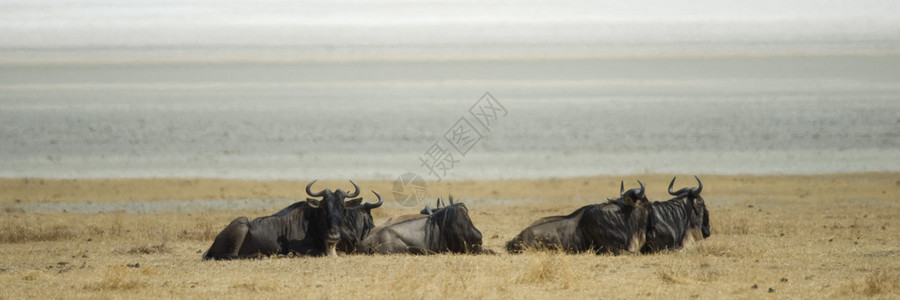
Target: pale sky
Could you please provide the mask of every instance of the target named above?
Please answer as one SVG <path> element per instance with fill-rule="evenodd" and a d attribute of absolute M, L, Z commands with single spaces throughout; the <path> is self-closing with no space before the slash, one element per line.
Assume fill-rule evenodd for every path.
<path fill-rule="evenodd" d="M 392 47 L 495 46 L 499 45 L 526 46 L 606 45 L 620 43 L 726 43 L 730 42 L 779 44 L 787 42 L 839 43 L 860 44 L 900 40 L 900 1 L 881 0 L 781 1 L 690 0 L 684 1 L 461 1 L 329 1 L 140 1 L 98 0 L 85 2 L 28 0 L 24 1 L 0 1 L 0 51 L 24 51 L 46 49 L 174 47 Z M 863 47 L 884 48 L 883 44 Z"/>

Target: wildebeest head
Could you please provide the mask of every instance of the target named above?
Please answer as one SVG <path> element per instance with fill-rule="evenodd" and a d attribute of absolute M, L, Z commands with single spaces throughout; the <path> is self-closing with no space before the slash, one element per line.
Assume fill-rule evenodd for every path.
<path fill-rule="evenodd" d="M 443 205 L 442 198 L 438 198 L 436 201 L 436 208 L 431 208 L 430 203 L 426 203 L 426 205 L 420 212 L 420 214 L 425 215 L 433 215 L 433 213 L 443 208 Z M 451 198 L 452 200 L 452 195 Z"/>
<path fill-rule="evenodd" d="M 626 191 L 624 189 L 624 181 L 621 181 L 620 186 L 620 195 L 623 201 L 628 205 L 633 207 L 636 206 L 641 205 L 641 203 L 649 203 L 649 201 L 646 197 L 645 192 L 645 187 L 643 183 L 639 180 L 638 181 L 640 188 L 633 188 Z"/>
<path fill-rule="evenodd" d="M 624 180 L 620 184 L 620 193 L 621 199 L 629 210 L 627 221 L 630 229 L 632 230 L 631 235 L 630 242 L 626 249 L 631 252 L 637 252 L 642 247 L 646 240 L 646 236 L 647 224 L 650 217 L 649 213 L 650 202 L 646 195 L 645 185 L 639 180 L 638 181 L 640 188 L 634 188 L 624 191 Z"/>
<path fill-rule="evenodd" d="M 365 203 L 359 206 L 353 207 L 348 206 L 343 213 L 343 225 L 341 228 L 341 240 L 336 248 L 347 253 L 356 252 L 358 245 L 368 234 L 375 226 L 371 213 L 372 209 L 380 207 L 384 202 L 381 196 L 377 192 L 373 191 L 378 200 L 376 203 Z M 348 200 L 346 203 L 352 204 L 353 202 L 363 200 L 360 198 Z"/>
<path fill-rule="evenodd" d="M 690 188 L 686 187 L 674 192 L 672 189 L 676 178 L 673 177 L 668 188 L 669 195 L 685 198 L 685 203 L 691 208 L 690 228 L 700 228 L 703 238 L 707 238 L 710 236 L 709 217 L 709 213 L 706 207 L 704 199 L 700 195 L 703 188 L 703 184 L 697 176 L 694 176 L 698 183 L 698 187 Z"/>
<path fill-rule="evenodd" d="M 345 203 L 345 198 L 352 198 L 358 196 L 360 192 L 357 184 L 350 180 L 356 190 L 349 194 L 340 189 L 333 192 L 328 188 L 316 193 L 311 192 L 311 187 L 318 180 L 314 180 L 306 186 L 306 193 L 311 197 L 320 197 L 323 199 L 307 198 L 307 204 L 311 207 L 319 209 L 324 215 L 323 219 L 325 248 L 328 255 L 333 256 L 337 256 L 336 247 L 341 238 L 341 232 L 343 212 L 346 207 L 356 207 L 360 205 L 362 198 L 351 199 Z"/>
<path fill-rule="evenodd" d="M 426 205 L 426 209 L 430 217 L 429 223 L 438 228 L 439 236 L 435 236 L 429 239 L 430 246 L 431 250 L 438 252 L 445 250 L 457 253 L 480 253 L 483 251 L 482 244 L 482 234 L 474 225 L 469 216 L 467 207 L 462 203 L 454 203 L 453 197 L 450 196 L 449 205 L 442 207 L 436 210 L 432 210 Z"/>

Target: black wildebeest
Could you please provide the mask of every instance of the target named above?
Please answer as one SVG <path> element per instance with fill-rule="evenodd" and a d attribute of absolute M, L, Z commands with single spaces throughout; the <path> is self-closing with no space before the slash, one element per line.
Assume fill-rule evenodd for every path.
<path fill-rule="evenodd" d="M 315 179 L 306 186 L 306 193 L 311 197 L 321 197 L 321 199 L 307 198 L 307 200 L 295 203 L 273 215 L 249 220 L 245 217 L 240 217 L 234 220 L 218 234 L 208 251 L 203 255 L 203 259 L 228 259 L 257 257 L 265 255 L 281 254 L 324 255 L 337 256 L 336 249 L 344 234 L 348 237 L 363 235 L 370 229 L 344 228 L 345 225 L 356 226 L 371 226 L 371 216 L 366 220 L 357 220 L 356 216 L 351 223 L 343 223 L 343 217 L 349 215 L 357 216 L 381 205 L 383 202 L 378 194 L 379 203 L 359 206 L 363 198 L 345 200 L 359 195 L 359 187 L 351 180 L 356 192 L 349 194 L 340 189 L 334 192 L 327 188 L 315 194 L 309 189 L 316 181 Z M 353 238 L 349 238 L 348 245 L 353 242 Z"/>
<path fill-rule="evenodd" d="M 426 206 L 425 215 L 407 215 L 394 218 L 374 229 L 362 243 L 360 248 L 364 252 L 375 254 L 408 253 L 414 254 L 455 253 L 493 253 L 482 248 L 482 234 L 473 224 L 469 217 L 467 207 L 462 203 L 453 203 L 451 196 L 451 204 L 434 210 Z"/>
<path fill-rule="evenodd" d="M 667 250 L 675 250 L 692 244 L 697 241 L 710 237 L 709 214 L 704 201 L 700 195 L 703 185 L 699 178 L 695 176 L 699 186 L 695 188 L 683 188 L 677 191 L 672 190 L 676 178 L 669 183 L 668 193 L 676 198 L 661 202 L 653 202 L 650 206 L 650 213 L 646 243 L 641 251 L 645 253 Z"/>
<path fill-rule="evenodd" d="M 566 216 L 553 216 L 540 219 L 525 229 L 512 240 L 507 243 L 507 252 L 512 253 L 520 253 L 528 248 L 537 249 L 556 249 L 571 253 L 582 252 L 592 250 L 598 254 L 608 252 L 619 254 L 624 250 L 633 253 L 638 253 L 643 245 L 645 238 L 645 233 L 649 210 L 649 201 L 645 196 L 645 187 L 639 180 L 640 188 L 631 189 L 626 192 L 624 188 L 624 181 L 620 186 L 620 198 L 610 199 L 605 203 L 587 205 Z"/>

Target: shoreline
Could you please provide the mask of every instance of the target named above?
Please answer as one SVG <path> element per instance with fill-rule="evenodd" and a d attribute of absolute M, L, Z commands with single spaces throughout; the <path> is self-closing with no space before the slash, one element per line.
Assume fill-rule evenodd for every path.
<path fill-rule="evenodd" d="M 644 174 L 700 174 L 733 176 L 746 175 L 799 175 L 875 173 L 900 173 L 900 150 L 871 148 L 842 150 L 792 150 L 747 152 L 743 151 L 688 151 L 612 150 L 598 153 L 581 150 L 500 152 L 494 151 L 473 151 L 445 173 L 442 180 L 501 180 L 590 177 L 595 176 L 630 176 Z M 418 173 L 427 180 L 438 179 L 416 159 L 423 153 L 404 152 L 371 154 L 349 153 L 325 153 L 261 156 L 246 156 L 225 154 L 205 155 L 198 154 L 187 157 L 82 157 L 56 156 L 40 159 L 24 159 L 0 162 L 0 178 L 91 179 L 191 178 L 270 181 L 287 180 L 355 178 L 376 181 L 393 180 L 405 173 Z M 495 144 L 511 142 L 504 140 L 484 140 L 494 148 Z"/>
<path fill-rule="evenodd" d="M 0 178 L 0 205 L 10 208 L 33 204 L 52 203 L 119 203 L 155 201 L 167 201 L 185 205 L 182 200 L 239 200 L 258 199 L 278 204 L 272 200 L 300 201 L 305 198 L 304 188 L 309 180 L 263 180 L 200 178 L 156 178 L 76 179 Z M 704 195 L 715 205 L 716 200 L 731 203 L 754 200 L 768 201 L 787 200 L 853 201 L 857 200 L 896 201 L 895 195 L 900 194 L 900 172 L 878 172 L 874 173 L 845 173 L 806 175 L 697 175 L 704 183 Z M 427 193 L 423 200 L 432 200 L 452 194 L 462 199 L 592 201 L 617 195 L 620 181 L 625 181 L 627 187 L 636 185 L 635 180 L 641 180 L 647 187 L 648 197 L 652 200 L 663 200 L 668 196 L 665 190 L 672 177 L 677 175 L 676 186 L 697 186 L 691 174 L 639 174 L 623 176 L 605 175 L 561 178 L 480 180 L 473 179 L 434 181 L 426 181 Z M 379 192 L 390 206 L 401 207 L 393 195 L 393 180 L 354 180 L 359 184 L 362 196 L 368 201 L 373 197 L 371 190 Z M 319 180 L 314 187 L 353 189 L 347 180 Z M 487 203 L 495 203 L 504 204 L 503 200 Z M 226 205 L 229 201 L 219 201 Z"/>

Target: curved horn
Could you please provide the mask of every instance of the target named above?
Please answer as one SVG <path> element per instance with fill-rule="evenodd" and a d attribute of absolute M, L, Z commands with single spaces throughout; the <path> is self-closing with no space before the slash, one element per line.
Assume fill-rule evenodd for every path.
<path fill-rule="evenodd" d="M 694 189 L 692 189 L 692 193 L 696 195 L 699 195 L 703 188 L 702 182 L 701 182 L 699 178 L 696 175 L 694 176 L 698 183 L 698 187 Z"/>
<path fill-rule="evenodd" d="M 640 189 L 637 195 L 637 198 L 643 198 L 645 193 L 645 187 L 643 183 L 639 180 L 636 181 L 640 184 Z"/>
<path fill-rule="evenodd" d="M 620 184 L 620 196 L 624 196 L 625 193 L 624 188 L 624 181 L 621 181 Z"/>
<path fill-rule="evenodd" d="M 682 194 L 688 190 L 688 188 L 684 188 L 680 189 L 677 191 L 672 191 L 672 188 L 676 177 L 673 177 L 672 181 L 671 181 L 668 189 L 668 193 L 673 196 L 678 196 Z"/>
<path fill-rule="evenodd" d="M 363 204 L 363 208 L 368 209 L 372 209 L 380 207 L 383 203 L 383 199 L 382 198 L 378 193 L 373 190 L 372 192 L 375 194 L 378 200 L 378 202 L 376 203 L 367 203 Z"/>
<path fill-rule="evenodd" d="M 351 184 L 355 187 L 355 192 L 351 194 L 347 194 L 346 192 L 341 191 L 345 198 L 346 197 L 351 198 L 359 196 L 360 190 L 357 184 L 351 180 L 350 179 Z"/>
<path fill-rule="evenodd" d="M 317 193 L 312 193 L 311 190 L 310 191 L 312 185 L 316 182 L 317 182 L 317 179 L 309 183 L 306 187 L 306 191 L 309 196 L 314 197 L 323 197 L 324 195 L 324 190 L 321 191 Z"/>
<path fill-rule="evenodd" d="M 673 177 L 673 178 L 670 183 L 668 187 L 668 193 L 671 195 L 677 195 L 672 189 L 675 181 L 677 177 Z"/>

